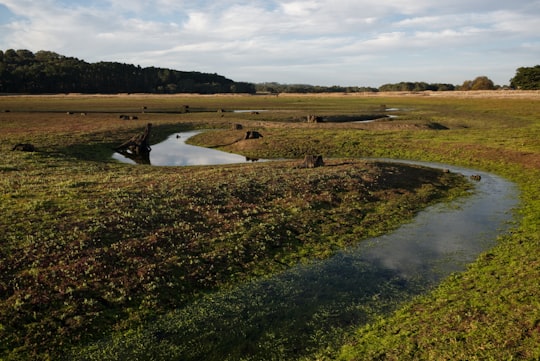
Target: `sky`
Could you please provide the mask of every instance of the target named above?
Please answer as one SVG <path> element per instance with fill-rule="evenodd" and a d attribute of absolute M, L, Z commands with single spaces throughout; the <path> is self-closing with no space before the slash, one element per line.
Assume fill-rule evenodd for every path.
<path fill-rule="evenodd" d="M 153 66 L 185 71 L 196 71 L 219 74 L 236 81 L 299 84 L 379 87 L 384 84 L 404 81 L 459 84 L 480 76 L 488 76 L 495 84 L 507 85 L 519 67 L 540 65 L 540 0 L 229 0 L 0 0 L 0 49 L 26 49 L 34 52 L 45 50 L 91 62 L 114 61 L 143 66 Z"/>

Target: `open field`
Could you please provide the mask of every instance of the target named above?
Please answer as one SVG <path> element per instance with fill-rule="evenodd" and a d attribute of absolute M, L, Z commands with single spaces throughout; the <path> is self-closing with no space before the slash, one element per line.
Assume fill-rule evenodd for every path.
<path fill-rule="evenodd" d="M 538 359 L 540 355 L 540 251 L 540 96 L 538 92 L 470 93 L 460 95 L 422 94 L 245 96 L 151 96 L 147 95 L 95 96 L 0 96 L 1 205 L 0 212 L 0 359 L 56 359 L 65 351 L 79 356 L 96 347 L 85 347 L 102 338 L 130 337 L 141 325 L 212 292 L 278 272 L 299 263 L 325 257 L 362 239 L 394 229 L 426 205 L 456 197 L 469 187 L 467 181 L 456 175 L 420 168 L 361 161 L 361 157 L 382 157 L 436 161 L 494 172 L 517 183 L 522 193 L 512 234 L 501 237 L 497 246 L 481 256 L 466 272 L 453 276 L 430 293 L 403 304 L 397 311 L 351 333 L 298 356 L 307 359 Z M 178 168 L 124 165 L 111 161 L 112 148 L 142 130 L 147 122 L 154 124 L 152 142 L 156 143 L 172 133 L 189 129 L 216 129 L 194 137 L 193 143 L 240 153 L 253 158 L 282 158 L 288 161 L 222 166 Z M 392 108 L 395 117 L 368 123 L 304 123 L 306 115 L 351 117 L 380 112 L 382 108 Z M 329 166 L 313 169 L 295 169 L 305 154 L 323 154 Z M 241 124 L 247 129 L 260 131 L 265 137 L 254 142 L 236 141 L 243 133 L 231 129 L 231 124 Z M 38 152 L 11 152 L 12 145 L 32 142 Z M 102 355 L 114 352 L 114 342 L 103 345 Z M 121 114 L 138 116 L 134 121 L 119 120 Z M 257 110 L 238 114 L 233 110 Z"/>

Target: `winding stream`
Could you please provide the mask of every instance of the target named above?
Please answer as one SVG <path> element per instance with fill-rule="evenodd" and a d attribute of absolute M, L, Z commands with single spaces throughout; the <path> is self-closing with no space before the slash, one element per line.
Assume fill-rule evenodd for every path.
<path fill-rule="evenodd" d="M 483 178 L 476 183 L 475 192 L 468 197 L 445 204 L 436 204 L 420 212 L 414 220 L 389 234 L 360 242 L 358 246 L 338 253 L 330 259 L 297 266 L 271 278 L 257 280 L 228 291 L 204 295 L 197 301 L 164 317 L 146 328 L 137 339 L 120 345 L 121 351 L 128 354 L 141 347 L 170 353 L 173 348 L 175 358 L 187 360 L 205 359 L 212 360 L 238 359 L 245 355 L 257 360 L 292 359 L 302 356 L 319 347 L 351 325 L 358 325 L 370 322 L 378 315 L 391 311 L 410 298 L 427 291 L 453 272 L 461 271 L 482 252 L 494 246 L 497 236 L 509 230 L 513 208 L 518 204 L 518 192 L 514 184 L 492 174 L 442 164 L 391 160 L 384 161 L 411 163 L 431 167 L 448 169 L 465 175 L 478 174 Z"/>

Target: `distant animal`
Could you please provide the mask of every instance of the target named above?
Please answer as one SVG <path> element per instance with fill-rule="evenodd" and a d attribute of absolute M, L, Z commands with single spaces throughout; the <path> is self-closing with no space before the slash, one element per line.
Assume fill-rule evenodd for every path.
<path fill-rule="evenodd" d="M 481 180 L 481 176 L 479 175 L 474 175 L 474 174 L 470 176 L 471 181 L 472 180 L 479 181 Z"/>

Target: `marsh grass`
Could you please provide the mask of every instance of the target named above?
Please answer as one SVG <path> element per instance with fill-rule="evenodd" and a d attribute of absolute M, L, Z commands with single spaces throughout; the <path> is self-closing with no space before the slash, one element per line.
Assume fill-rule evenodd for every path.
<path fill-rule="evenodd" d="M 84 359 L 85 344 L 112 335 L 132 335 L 136 342 L 140 325 L 166 312 L 171 312 L 211 291 L 231 287 L 316 258 L 323 258 L 361 238 L 389 231 L 409 219 L 427 203 L 456 196 L 467 186 L 460 178 L 416 168 L 367 163 L 350 158 L 385 157 L 441 161 L 492 171 L 515 181 L 523 193 L 514 232 L 501 238 L 498 246 L 481 257 L 467 272 L 448 279 L 436 290 L 404 307 L 395 314 L 359 330 L 341 351 L 341 359 L 386 358 L 433 359 L 491 357 L 534 359 L 538 357 L 538 289 L 538 195 L 540 131 L 537 99 L 394 97 L 329 97 L 289 96 L 285 97 L 159 96 L 110 96 L 0 97 L 0 109 L 9 109 L 10 113 L 0 113 L 1 189 L 1 254 L 0 355 L 6 359 L 53 358 L 72 347 Z M 176 168 L 120 165 L 110 159 L 112 147 L 142 130 L 148 121 L 154 124 L 153 144 L 175 132 L 188 129 L 229 129 L 231 122 L 262 131 L 264 138 L 255 141 L 224 142 L 239 135 L 229 130 L 218 130 L 195 137 L 192 142 L 256 157 L 298 159 L 283 162 L 229 166 Z M 364 114 L 383 105 L 401 109 L 396 120 L 363 124 L 305 124 L 297 120 L 308 114 Z M 310 354 L 333 358 L 344 333 L 327 333 L 336 339 L 310 343 Z M 330 166 L 315 171 L 294 169 L 306 152 L 323 154 Z M 21 142 L 33 143 L 38 153 L 10 152 L 11 145 Z M 137 114 L 138 121 L 120 121 L 117 115 L 122 113 Z M 232 113 L 233 109 L 266 109 L 260 114 Z M 102 349 L 112 358 L 116 349 L 113 342 Z M 198 112 L 180 113 L 181 107 L 187 104 Z M 447 130 L 433 130 L 433 122 L 446 126 Z M 130 350 L 144 357 L 144 348 Z M 269 345 L 280 345 L 280 340 L 269 340 Z"/>

